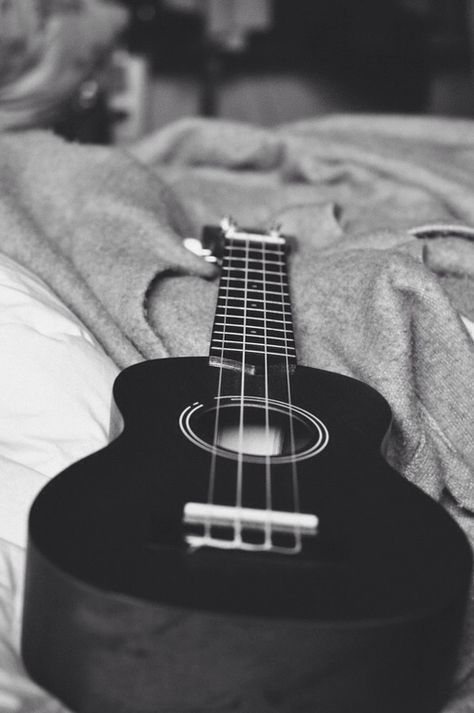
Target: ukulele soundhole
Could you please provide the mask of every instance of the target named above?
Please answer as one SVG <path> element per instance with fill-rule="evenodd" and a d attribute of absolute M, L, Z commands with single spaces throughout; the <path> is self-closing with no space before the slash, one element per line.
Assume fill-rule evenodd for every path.
<path fill-rule="evenodd" d="M 201 448 L 224 457 L 255 462 L 266 461 L 269 457 L 272 462 L 285 463 L 310 457 L 322 451 L 328 443 L 329 435 L 325 424 L 312 413 L 290 404 L 272 399 L 256 397 L 223 396 L 208 404 L 196 403 L 186 408 L 180 416 L 180 428 L 188 439 Z"/>

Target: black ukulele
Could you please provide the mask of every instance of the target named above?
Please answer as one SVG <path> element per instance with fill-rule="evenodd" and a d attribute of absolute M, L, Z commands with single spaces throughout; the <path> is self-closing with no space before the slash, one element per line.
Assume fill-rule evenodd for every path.
<path fill-rule="evenodd" d="M 123 433 L 106 448 L 76 463 L 46 485 L 33 504 L 30 516 L 22 649 L 26 668 L 37 682 L 79 713 L 436 713 L 448 697 L 461 634 L 471 571 L 471 551 L 463 532 L 438 504 L 396 473 L 380 455 L 392 419 L 387 401 L 369 386 L 338 374 L 297 366 L 286 270 L 287 239 L 275 232 L 242 231 L 229 221 L 205 231 L 208 241 L 217 238 L 222 269 L 209 357 L 154 360 L 125 369 L 117 379 L 113 394 L 126 422 Z"/>

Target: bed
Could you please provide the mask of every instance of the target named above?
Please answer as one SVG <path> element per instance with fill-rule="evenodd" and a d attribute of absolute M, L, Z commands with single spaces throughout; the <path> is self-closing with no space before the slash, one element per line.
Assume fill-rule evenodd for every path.
<path fill-rule="evenodd" d="M 48 480 L 72 462 L 106 444 L 121 427 L 117 417 L 111 420 L 111 387 L 120 369 L 144 359 L 207 354 L 216 293 L 215 268 L 185 248 L 184 237 L 199 238 L 201 227 L 229 214 L 245 225 L 265 227 L 276 221 L 299 241 L 291 262 L 291 280 L 299 362 L 360 378 L 378 389 L 390 402 L 395 418 L 388 456 L 400 472 L 446 506 L 473 541 L 474 533 L 474 440 L 472 436 L 474 397 L 474 229 L 474 125 L 470 121 L 369 116 L 333 116 L 267 130 L 242 124 L 212 120 L 182 120 L 124 150 L 71 145 L 44 131 L 0 135 L 0 710 L 9 713 L 57 713 L 65 709 L 28 679 L 18 655 L 28 508 L 36 494 Z M 451 700 L 444 713 L 465 713 L 474 705 L 474 667 L 471 611 Z"/>

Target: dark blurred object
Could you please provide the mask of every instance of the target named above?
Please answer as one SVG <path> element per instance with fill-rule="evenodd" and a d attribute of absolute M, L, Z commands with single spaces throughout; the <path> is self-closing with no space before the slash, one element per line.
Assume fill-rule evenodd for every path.
<path fill-rule="evenodd" d="M 124 0 L 133 15 L 127 35 L 128 46 L 134 51 L 145 54 L 149 59 L 152 70 L 161 74 L 187 74 L 197 77 L 201 85 L 201 113 L 211 115 L 219 113 L 219 94 L 221 85 L 230 79 L 247 74 L 289 72 L 309 79 L 322 76 L 349 84 L 353 90 L 372 98 L 381 110 L 420 111 L 425 107 L 427 98 L 429 61 L 429 41 L 431 5 L 421 0 L 365 0 L 361 3 L 350 0 L 319 0 L 315 3 L 304 0 L 268 0 L 271 18 L 267 28 L 249 29 L 238 42 L 229 43 L 211 29 L 210 13 L 228 8 L 230 26 L 234 25 L 238 0 Z"/>
<path fill-rule="evenodd" d="M 75 93 L 62 108 L 59 119 L 52 124 L 55 132 L 70 140 L 74 140 L 83 143 L 110 144 L 112 137 L 112 120 L 108 100 L 108 91 L 107 84 L 103 82 L 99 74 L 96 76 L 92 75 L 81 82 Z"/>
<path fill-rule="evenodd" d="M 196 62 L 201 58 L 204 38 L 204 19 L 202 14 L 191 7 L 191 11 L 177 10 L 161 0 L 121 0 L 130 10 L 130 22 L 125 36 L 127 47 L 131 53 L 146 55 L 150 62 L 152 70 L 168 73 L 189 72 L 196 68 Z M 204 0 L 203 7 L 207 4 Z"/>
<path fill-rule="evenodd" d="M 430 0 L 430 14 L 429 12 L 431 30 L 430 37 L 430 56 L 434 66 L 446 67 L 455 65 L 465 67 L 469 64 L 473 38 L 469 19 L 473 12 L 474 6 L 473 0 Z"/>
<path fill-rule="evenodd" d="M 0 4 L 0 130 L 15 130 L 40 127 L 55 128 L 68 137 L 88 141 L 107 141 L 106 130 L 107 117 L 103 97 L 105 89 L 102 79 L 110 54 L 127 20 L 127 14 L 124 8 L 108 0 L 44 0 L 40 3 L 29 0 L 3 0 Z"/>

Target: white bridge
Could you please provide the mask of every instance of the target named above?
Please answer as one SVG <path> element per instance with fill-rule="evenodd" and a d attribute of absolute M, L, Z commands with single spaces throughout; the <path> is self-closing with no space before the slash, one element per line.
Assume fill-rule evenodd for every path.
<path fill-rule="evenodd" d="M 204 530 L 204 534 L 195 535 L 191 534 L 186 535 L 186 542 L 193 547 L 209 546 L 224 549 L 270 550 L 275 551 L 299 551 L 301 547 L 301 537 L 316 535 L 319 522 L 316 515 L 308 513 L 292 512 L 234 506 L 226 506 L 209 503 L 187 502 L 184 508 L 183 523 L 188 526 L 201 526 Z M 271 536 L 276 533 L 287 533 L 294 536 L 295 545 L 289 548 L 274 547 Z M 261 545 L 245 542 L 242 538 L 242 532 L 244 528 L 248 530 L 255 530 L 265 533 L 265 540 Z M 211 533 L 211 527 L 221 527 L 233 530 L 234 536 L 231 540 L 213 537 Z"/>

